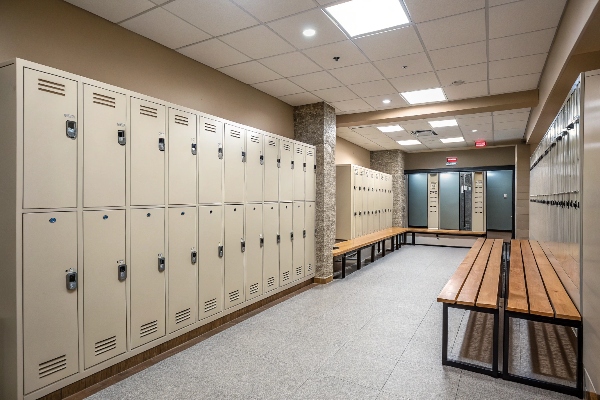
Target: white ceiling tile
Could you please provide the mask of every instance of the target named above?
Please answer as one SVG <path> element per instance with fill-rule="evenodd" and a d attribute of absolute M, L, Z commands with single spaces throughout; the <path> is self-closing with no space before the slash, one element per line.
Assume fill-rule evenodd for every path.
<path fill-rule="evenodd" d="M 343 86 L 341 83 L 327 72 L 325 71 L 318 72 L 297 76 L 289 78 L 291 81 L 304 88 L 305 90 L 310 91 L 330 88 Z"/>
<path fill-rule="evenodd" d="M 252 61 L 222 68 L 218 70 L 238 80 L 248 84 L 258 83 L 278 79 L 282 77 L 280 75 L 261 64 L 256 61 Z"/>
<path fill-rule="evenodd" d="M 425 46 L 428 50 L 432 50 L 461 45 L 486 40 L 485 10 L 480 10 L 419 24 L 418 23 L 417 27 Z"/>
<path fill-rule="evenodd" d="M 446 17 L 485 8 L 485 0 L 454 0 L 450 1 L 428 0 L 405 0 L 406 5 L 412 21 L 418 23 Z"/>
<path fill-rule="evenodd" d="M 423 47 L 416 33 L 414 26 L 406 27 L 359 38 L 353 39 L 369 59 L 373 61 L 396 57 L 404 55 L 424 52 Z"/>
<path fill-rule="evenodd" d="M 327 17 L 323 11 L 319 9 L 315 9 L 267 24 L 272 29 L 289 42 L 298 48 L 303 49 L 345 40 L 347 39 L 346 35 Z M 314 29 L 317 33 L 311 37 L 307 37 L 303 35 L 303 31 L 308 28 Z"/>
<path fill-rule="evenodd" d="M 179 49 L 178 52 L 204 64 L 216 69 L 223 67 L 248 61 L 251 59 L 217 39 L 210 39 L 205 41 Z"/>
<path fill-rule="evenodd" d="M 448 100 L 456 100 L 468 98 L 472 98 L 486 96 L 488 95 L 488 86 L 487 81 L 468 83 L 462 85 L 454 86 L 453 85 L 444 87 L 443 89 L 447 96 Z"/>
<path fill-rule="evenodd" d="M 506 78 L 494 79 L 489 81 L 490 87 L 490 94 L 497 94 L 530 90 L 537 88 L 540 76 L 539 72 L 538 74 L 526 75 Z"/>
<path fill-rule="evenodd" d="M 251 85 L 262 91 L 275 97 L 281 97 L 283 96 L 305 92 L 305 90 L 297 85 L 286 79 L 281 79 L 277 80 L 271 81 Z"/>
<path fill-rule="evenodd" d="M 346 39 L 346 41 L 329 44 L 304 50 L 304 54 L 306 55 L 322 67 L 326 69 L 331 69 L 365 63 L 369 61 L 361 52 L 352 41 Z M 337 62 L 334 57 L 340 57 Z"/>
<path fill-rule="evenodd" d="M 525 75 L 537 73 L 541 73 L 543 69 L 547 54 L 539 54 L 511 59 L 495 61 L 489 63 L 490 79 L 502 78 L 521 75 Z"/>
<path fill-rule="evenodd" d="M 489 8 L 489 38 L 491 39 L 550 28 L 558 26 L 566 1 L 566 0 L 528 0 L 517 2 Z"/>
<path fill-rule="evenodd" d="M 398 93 L 397 92 L 394 87 L 386 80 L 382 80 L 378 81 L 375 81 L 357 84 L 347 86 L 360 97 L 369 97 L 381 95 L 386 95 Z"/>
<path fill-rule="evenodd" d="M 279 0 L 275 1 L 269 0 L 233 0 L 238 4 L 261 21 L 266 22 L 301 12 L 316 7 L 316 4 L 311 0 Z"/>
<path fill-rule="evenodd" d="M 354 99 L 350 100 L 335 102 L 332 103 L 333 106 L 342 111 L 371 111 L 374 109 L 367 103 L 361 99 Z"/>
<path fill-rule="evenodd" d="M 339 0 L 315 0 L 321 5 L 328 5 L 332 3 L 339 2 Z"/>
<path fill-rule="evenodd" d="M 525 128 L 515 128 L 517 129 L 496 130 L 495 128 L 494 133 L 494 137 L 497 141 L 498 138 L 502 138 L 511 137 L 511 138 L 518 137 L 523 137 L 523 136 L 525 132 Z"/>
<path fill-rule="evenodd" d="M 428 52 L 433 64 L 436 69 L 447 69 L 462 66 L 487 62 L 487 51 L 486 42 L 482 41 L 465 45 Z"/>
<path fill-rule="evenodd" d="M 210 38 L 208 34 L 161 8 L 157 8 L 121 23 L 121 26 L 148 38 L 165 46 L 174 49 Z"/>
<path fill-rule="evenodd" d="M 432 72 L 428 72 L 426 73 L 406 76 L 390 79 L 390 83 L 392 83 L 398 92 L 405 92 L 433 88 L 440 87 L 440 85 L 436 75 Z"/>
<path fill-rule="evenodd" d="M 457 126 L 452 127 L 430 128 L 431 129 L 432 129 L 437 133 L 439 137 L 447 138 L 448 137 L 462 137 L 462 133 L 461 129 Z"/>
<path fill-rule="evenodd" d="M 399 123 L 401 127 L 403 127 L 407 132 L 421 130 L 428 130 L 432 129 L 430 125 L 424 120 L 415 120 L 413 121 L 407 121 L 405 122 L 403 121 Z"/>
<path fill-rule="evenodd" d="M 413 152 L 424 151 L 429 149 L 426 146 L 422 145 L 413 145 L 409 146 L 400 146 L 403 151 L 411 153 Z"/>
<path fill-rule="evenodd" d="M 488 67 L 487 63 L 482 63 L 480 64 L 476 64 L 460 67 L 442 70 L 437 70 L 437 74 L 441 82 L 442 86 L 447 86 L 456 81 L 463 81 L 466 83 L 477 82 L 487 80 L 487 73 Z"/>
<path fill-rule="evenodd" d="M 339 87 L 337 88 L 333 88 L 313 91 L 312 93 L 326 101 L 331 102 L 337 102 L 347 100 L 356 99 L 358 96 L 346 87 Z"/>
<path fill-rule="evenodd" d="M 527 120 L 513 121 L 499 122 L 494 119 L 494 130 L 498 130 L 503 131 L 501 130 L 516 129 L 525 129 L 527 124 Z"/>
<path fill-rule="evenodd" d="M 119 22 L 145 11 L 155 6 L 155 4 L 147 0 L 131 0 L 127 1 L 117 0 L 106 0 L 102 1 L 94 0 L 66 0 L 67 2 L 108 20 L 115 23 Z"/>
<path fill-rule="evenodd" d="M 301 93 L 284 96 L 279 97 L 279 99 L 290 105 L 296 106 L 315 103 L 323 101 L 319 98 L 310 93 Z"/>
<path fill-rule="evenodd" d="M 545 30 L 489 40 L 489 51 L 490 61 L 500 60 L 505 59 L 518 57 L 541 53 L 546 53 L 549 51 L 555 34 L 556 28 L 545 29 Z"/>
<path fill-rule="evenodd" d="M 459 123 L 459 125 L 471 125 L 492 124 L 493 120 L 491 113 L 484 113 L 480 114 L 461 115 L 456 117 L 456 119 Z"/>
<path fill-rule="evenodd" d="M 266 27 L 261 25 L 227 35 L 219 38 L 229 45 L 252 58 L 257 59 L 294 51 L 293 47 L 271 31 Z"/>
<path fill-rule="evenodd" d="M 366 82 L 371 81 L 380 80 L 384 78 L 378 70 L 374 66 L 369 63 L 361 64 L 347 67 L 330 70 L 330 73 L 340 81 L 346 85 Z"/>
<path fill-rule="evenodd" d="M 489 7 L 494 7 L 500 5 L 509 3 L 517 1 L 522 1 L 520 0 L 489 0 Z"/>
<path fill-rule="evenodd" d="M 378 61 L 373 64 L 388 78 L 392 78 L 409 75 L 421 74 L 421 73 L 433 71 L 431 64 L 425 53 L 419 53 Z"/>
<path fill-rule="evenodd" d="M 512 109 L 508 110 L 498 111 L 493 112 L 493 115 L 496 116 L 511 114 L 529 113 L 531 110 L 531 108 L 522 108 L 520 109 Z"/>
<path fill-rule="evenodd" d="M 369 97 L 362 98 L 369 104 L 376 109 L 380 110 L 394 108 L 405 107 L 409 104 L 397 93 L 393 94 L 377 96 Z M 389 100 L 392 101 L 388 104 L 384 104 L 382 100 Z"/>
<path fill-rule="evenodd" d="M 299 75 L 320 71 L 322 69 L 300 52 L 294 52 L 292 53 L 284 54 L 260 60 L 261 63 L 285 77 L 289 77 Z"/>
<path fill-rule="evenodd" d="M 495 123 L 504 123 L 516 121 L 524 121 L 524 122 L 528 121 L 530 113 L 528 110 L 527 112 L 511 113 L 496 115 L 495 113 L 493 118 Z"/>

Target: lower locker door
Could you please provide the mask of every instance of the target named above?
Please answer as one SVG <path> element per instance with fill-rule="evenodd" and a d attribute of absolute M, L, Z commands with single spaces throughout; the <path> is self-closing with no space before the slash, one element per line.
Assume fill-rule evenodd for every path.
<path fill-rule="evenodd" d="M 27 394 L 78 372 L 78 320 L 77 289 L 67 289 L 67 278 L 65 270 L 78 270 L 77 259 L 77 214 L 70 213 L 53 213 L 23 214 L 23 312 L 24 390 Z"/>
<path fill-rule="evenodd" d="M 225 210 L 225 309 L 235 306 L 244 302 L 245 298 L 244 293 L 244 255 L 245 249 L 244 226 L 244 205 L 226 205 Z"/>
<path fill-rule="evenodd" d="M 104 361 L 126 352 L 127 313 L 126 292 L 126 275 L 125 252 L 125 210 L 112 210 L 110 211 L 83 211 L 84 274 L 83 287 L 85 369 L 89 368 Z"/>
<path fill-rule="evenodd" d="M 131 273 L 131 341 L 133 349 L 165 335 L 165 319 L 166 313 L 165 294 L 164 243 L 164 209 L 132 209 L 131 214 L 131 259 L 130 263 Z"/>
<path fill-rule="evenodd" d="M 358 212 L 356 212 L 356 216 L 353 217 L 355 222 L 354 225 L 355 227 L 354 234 L 353 238 L 356 238 L 362 236 L 362 215 L 358 215 Z"/>
<path fill-rule="evenodd" d="M 294 202 L 293 207 L 293 230 L 294 234 L 293 241 L 293 281 L 303 278 L 305 273 L 304 268 L 304 254 L 305 250 L 304 246 L 305 238 L 304 221 L 305 217 L 304 212 L 304 202 Z"/>
<path fill-rule="evenodd" d="M 198 208 L 198 229 L 199 235 L 198 250 L 199 298 L 199 320 L 208 317 L 223 311 L 224 299 L 224 254 L 223 215 L 223 206 L 202 206 Z"/>
<path fill-rule="evenodd" d="M 197 272 L 198 258 L 196 228 L 196 207 L 191 207 L 169 209 L 169 231 L 168 294 L 169 298 L 168 309 L 168 333 L 173 332 L 197 321 Z"/>
<path fill-rule="evenodd" d="M 263 247 L 264 243 L 262 209 L 262 204 L 246 204 L 245 216 L 246 220 L 245 227 L 245 237 L 246 243 L 245 266 L 246 284 L 245 282 L 246 300 L 259 296 L 263 293 Z"/>
<path fill-rule="evenodd" d="M 280 226 L 279 230 L 280 236 L 279 254 L 280 264 L 280 286 L 285 286 L 292 282 L 293 257 L 292 248 L 293 227 L 292 223 L 293 203 L 279 203 L 280 210 L 279 214 L 280 218 L 279 222 Z"/>
<path fill-rule="evenodd" d="M 264 293 L 273 290 L 279 287 L 279 241 L 278 237 L 279 227 L 279 203 L 265 203 L 263 206 L 263 228 L 264 236 L 263 263 L 264 267 L 263 278 Z"/>
<path fill-rule="evenodd" d="M 315 273 L 315 208 L 316 206 L 314 202 L 305 202 L 305 228 L 306 232 L 305 245 L 305 273 L 307 276 Z"/>

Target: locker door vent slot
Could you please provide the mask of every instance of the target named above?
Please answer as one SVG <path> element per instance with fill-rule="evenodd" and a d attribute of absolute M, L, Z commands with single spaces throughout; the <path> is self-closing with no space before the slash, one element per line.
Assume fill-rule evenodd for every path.
<path fill-rule="evenodd" d="M 206 314 L 207 313 L 217 308 L 217 303 L 216 298 L 215 298 L 205 302 L 205 306 L 204 310 Z"/>
<path fill-rule="evenodd" d="M 95 351 L 94 349 L 95 356 L 98 356 L 109 351 L 116 349 L 116 336 L 113 336 L 113 337 L 106 339 L 100 341 L 95 344 Z"/>
<path fill-rule="evenodd" d="M 296 270 L 296 275 L 298 276 L 302 275 L 302 267 L 297 267 Z"/>
<path fill-rule="evenodd" d="M 39 378 L 44 378 L 60 371 L 66 369 L 66 355 L 64 355 L 45 362 L 39 364 Z"/>
<path fill-rule="evenodd" d="M 143 325 L 142 325 L 140 329 L 140 337 L 144 337 L 152 334 L 157 332 L 158 331 L 158 327 L 157 320 L 154 321 Z"/>
<path fill-rule="evenodd" d="M 296 153 L 299 154 L 303 154 L 303 149 L 301 147 L 297 147 L 299 148 L 296 148 Z"/>
<path fill-rule="evenodd" d="M 307 156 L 313 156 L 314 154 L 312 150 L 307 150 Z"/>
<path fill-rule="evenodd" d="M 259 284 L 257 283 L 250 285 L 250 294 L 254 294 L 258 292 L 259 286 Z"/>
<path fill-rule="evenodd" d="M 241 133 L 238 131 L 231 130 L 230 133 L 230 135 L 231 137 L 240 139 L 241 137 Z"/>
<path fill-rule="evenodd" d="M 140 105 L 140 115 L 143 115 L 155 118 L 157 118 L 158 114 L 158 110 L 155 108 L 149 107 L 142 105 Z"/>
<path fill-rule="evenodd" d="M 211 133 L 216 133 L 217 128 L 216 125 L 208 123 L 205 123 L 204 130 Z"/>
<path fill-rule="evenodd" d="M 273 146 L 274 148 L 276 146 L 276 142 L 273 140 L 269 140 L 268 143 L 269 146 Z"/>
<path fill-rule="evenodd" d="M 97 93 L 93 93 L 93 103 L 96 104 L 106 106 L 113 108 L 115 108 L 116 104 L 116 101 L 114 97 L 107 96 Z"/>
<path fill-rule="evenodd" d="M 260 140 L 258 136 L 251 135 L 251 139 L 250 137 L 251 142 L 255 143 L 260 144 Z"/>
<path fill-rule="evenodd" d="M 189 307 L 188 309 L 177 312 L 175 316 L 175 320 L 176 324 L 178 324 L 182 322 L 191 318 L 191 310 Z"/>
<path fill-rule="evenodd" d="M 234 291 L 230 292 L 229 295 L 230 302 L 232 302 L 237 301 L 240 297 L 239 289 Z"/>
<path fill-rule="evenodd" d="M 290 275 L 289 271 L 285 271 L 283 274 L 283 281 L 285 281 L 289 280 L 290 276 L 288 275 Z"/>
<path fill-rule="evenodd" d="M 283 145 L 283 149 L 287 151 L 291 151 L 291 146 L 289 144 L 285 143 Z"/>
<path fill-rule="evenodd" d="M 65 85 L 46 80 L 42 79 L 38 79 L 38 90 L 58 95 L 65 96 Z"/>
<path fill-rule="evenodd" d="M 275 278 L 273 277 L 269 277 L 267 283 L 268 287 L 270 287 L 274 286 Z"/>
<path fill-rule="evenodd" d="M 308 264 L 307 268 L 307 272 L 312 272 L 312 264 Z"/>
<path fill-rule="evenodd" d="M 175 115 L 175 120 L 173 121 L 177 124 L 188 126 L 189 122 L 189 121 L 188 117 L 177 115 Z"/>

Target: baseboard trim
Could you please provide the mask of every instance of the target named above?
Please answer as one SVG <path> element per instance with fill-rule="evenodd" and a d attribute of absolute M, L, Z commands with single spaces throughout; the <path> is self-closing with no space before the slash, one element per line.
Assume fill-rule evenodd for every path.
<path fill-rule="evenodd" d="M 600 400 L 600 395 L 596 393 L 592 392 L 587 392 L 586 390 L 584 397 L 585 400 Z"/>
<path fill-rule="evenodd" d="M 314 279 L 314 283 L 317 284 L 327 284 L 333 281 L 333 275 L 331 275 L 325 278 L 321 278 L 315 277 Z"/>

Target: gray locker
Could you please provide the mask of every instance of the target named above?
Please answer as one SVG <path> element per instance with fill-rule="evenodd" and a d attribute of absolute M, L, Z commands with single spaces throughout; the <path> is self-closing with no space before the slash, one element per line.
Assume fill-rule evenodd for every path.
<path fill-rule="evenodd" d="M 304 202 L 297 201 L 293 203 L 293 235 L 292 239 L 293 253 L 293 281 L 304 277 L 305 273 L 304 254 L 305 256 L 305 238 L 306 234 L 305 227 L 305 215 L 304 210 L 305 206 Z"/>
<path fill-rule="evenodd" d="M 264 202 L 277 202 L 279 199 L 279 139 L 264 135 Z"/>
<path fill-rule="evenodd" d="M 280 146 L 280 152 L 279 156 L 280 158 L 279 181 L 279 201 L 292 201 L 294 196 L 293 194 L 294 176 L 293 163 L 294 159 L 293 146 L 292 142 L 281 139 L 279 140 Z"/>
<path fill-rule="evenodd" d="M 246 243 L 245 260 L 245 271 L 246 281 L 245 285 L 246 301 L 263 294 L 263 249 L 264 243 L 263 226 L 263 218 L 262 214 L 263 210 L 262 204 L 247 204 L 245 208 L 245 239 Z"/>
<path fill-rule="evenodd" d="M 245 141 L 246 131 L 238 127 L 225 124 L 224 171 L 224 202 L 229 203 L 244 203 L 245 173 L 246 151 L 245 146 Z"/>
<path fill-rule="evenodd" d="M 279 203 L 265 203 L 263 206 L 263 230 L 264 238 L 263 263 L 264 267 L 263 278 L 263 282 L 264 292 L 268 292 L 279 287 L 279 280 L 280 276 L 279 271 Z"/>
<path fill-rule="evenodd" d="M 439 228 L 441 229 L 458 230 L 460 226 L 460 206 L 459 202 L 460 198 L 460 176 L 459 172 L 445 172 L 439 174 Z"/>
<path fill-rule="evenodd" d="M 225 205 L 224 225 L 225 229 L 225 254 L 225 309 L 235 306 L 244 302 L 244 258 L 245 249 L 244 226 L 244 205 Z"/>
<path fill-rule="evenodd" d="M 78 136 L 77 131 L 78 105 L 77 82 L 57 76 L 25 68 L 24 73 L 24 91 L 23 124 L 24 132 L 23 165 L 24 181 L 23 208 L 56 208 L 77 207 L 77 168 Z"/>
<path fill-rule="evenodd" d="M 197 175 L 196 170 L 197 162 L 197 141 L 196 137 L 197 129 L 197 118 L 195 114 L 184 112 L 169 107 L 168 125 L 169 155 L 169 204 L 196 204 L 196 189 Z"/>
<path fill-rule="evenodd" d="M 196 230 L 196 207 L 185 207 L 169 209 L 168 269 L 168 294 L 169 298 L 168 307 L 168 333 L 173 332 L 197 321 L 197 284 L 198 280 L 197 273 L 198 258 Z"/>
<path fill-rule="evenodd" d="M 297 143 L 296 142 L 293 146 L 294 155 L 293 162 L 294 194 L 294 201 L 304 201 L 305 197 L 305 177 L 306 173 L 305 150 L 305 146 Z"/>
<path fill-rule="evenodd" d="M 408 227 L 427 227 L 428 209 L 428 185 L 427 178 L 428 174 L 424 173 L 408 174 Z"/>
<path fill-rule="evenodd" d="M 131 258 L 130 271 L 131 293 L 131 339 L 132 347 L 135 348 L 165 335 L 166 298 L 165 287 L 165 272 L 166 266 L 164 256 L 164 209 L 131 209 Z"/>
<path fill-rule="evenodd" d="M 83 263 L 85 276 L 83 281 L 84 335 L 84 363 L 86 369 L 127 351 L 127 317 L 126 284 L 127 265 L 125 263 L 125 210 L 106 210 L 104 211 L 83 211 Z"/>
<path fill-rule="evenodd" d="M 24 391 L 28 393 L 78 372 L 78 318 L 77 289 L 72 290 L 67 288 L 68 279 L 65 270 L 78 271 L 77 246 L 77 213 L 57 213 L 23 214 L 23 337 L 24 359 Z"/>
<path fill-rule="evenodd" d="M 222 203 L 223 199 L 222 195 L 223 187 L 222 183 L 223 177 L 223 124 L 213 120 L 202 117 L 200 119 L 200 131 L 198 137 L 198 200 L 199 204 L 215 204 Z"/>
<path fill-rule="evenodd" d="M 166 143 L 165 131 L 166 127 L 166 113 L 165 106 L 135 98 L 131 98 L 131 142 L 130 146 L 131 152 L 131 205 L 157 205 L 164 204 L 164 174 Z"/>
<path fill-rule="evenodd" d="M 306 201 L 316 201 L 316 159 L 315 148 L 311 147 L 306 147 L 306 152 L 305 159 L 306 164 L 305 187 L 305 197 Z"/>
<path fill-rule="evenodd" d="M 125 206 L 126 143 L 128 134 L 126 127 L 127 115 L 125 95 L 86 84 L 84 84 L 84 94 L 83 123 L 85 135 L 83 137 L 83 207 L 116 206 Z"/>
<path fill-rule="evenodd" d="M 279 249 L 280 271 L 280 286 L 284 286 L 287 285 L 293 281 L 293 249 L 292 245 L 293 229 L 293 203 L 279 203 L 279 226 L 280 242 Z"/>
<path fill-rule="evenodd" d="M 198 252 L 199 288 L 199 318 L 202 319 L 213 315 L 223 311 L 224 293 L 224 257 L 223 210 L 223 206 L 202 206 L 198 208 L 198 229 L 199 233 Z"/>
<path fill-rule="evenodd" d="M 263 181 L 264 171 L 263 134 L 250 131 L 246 132 L 246 161 L 245 198 L 246 202 L 252 202 L 254 203 L 263 201 Z"/>
<path fill-rule="evenodd" d="M 306 233 L 305 242 L 305 254 L 304 258 L 305 266 L 305 274 L 308 275 L 315 273 L 315 210 L 316 204 L 313 202 L 305 202 L 305 229 Z"/>

